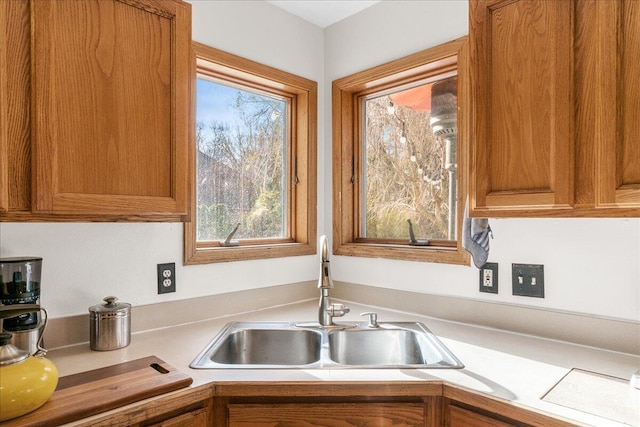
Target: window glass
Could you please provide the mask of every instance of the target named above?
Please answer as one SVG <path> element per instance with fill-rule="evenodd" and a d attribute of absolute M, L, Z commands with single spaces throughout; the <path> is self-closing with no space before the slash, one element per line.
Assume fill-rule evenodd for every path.
<path fill-rule="evenodd" d="M 240 223 L 234 239 L 283 238 L 287 232 L 286 215 L 287 207 L 286 194 L 286 127 L 289 103 L 284 99 L 229 85 L 202 77 L 197 80 L 196 134 L 197 154 L 197 197 L 196 212 L 198 241 L 217 240 L 224 239 Z"/>
<path fill-rule="evenodd" d="M 408 220 L 410 220 L 416 237 L 420 239 L 441 240 L 456 240 L 456 167 L 457 123 L 456 76 L 451 76 L 382 95 L 372 94 L 363 98 L 364 136 L 362 179 L 363 184 L 361 238 L 390 239 L 402 239 L 406 241 L 408 236 Z"/>

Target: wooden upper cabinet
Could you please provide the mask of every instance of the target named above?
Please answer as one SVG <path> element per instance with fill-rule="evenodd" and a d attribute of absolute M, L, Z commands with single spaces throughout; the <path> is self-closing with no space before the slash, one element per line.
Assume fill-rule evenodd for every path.
<path fill-rule="evenodd" d="M 28 53 L 22 55 L 28 62 L 29 133 L 31 164 L 30 199 L 27 208 L 30 214 L 25 218 L 70 218 L 82 216 L 86 219 L 142 219 L 175 220 L 186 219 L 189 213 L 191 141 L 192 127 L 191 89 L 195 75 L 191 55 L 191 9 L 188 3 L 170 0 L 120 0 L 32 1 L 28 5 Z M 12 211 L 11 205 L 2 202 L 0 209 Z"/>
<path fill-rule="evenodd" d="M 473 210 L 499 216 L 502 210 L 513 211 L 526 206 L 530 209 L 567 209 L 573 201 L 573 186 L 572 161 L 574 153 L 572 87 L 572 3 L 568 1 L 553 1 L 508 0 L 494 1 L 472 0 L 470 4 L 470 52 L 472 99 L 475 104 L 472 110 L 470 200 Z"/>
<path fill-rule="evenodd" d="M 616 94 L 617 100 L 616 111 L 620 112 L 617 117 L 616 130 L 618 138 L 608 140 L 612 147 L 604 146 L 603 151 L 614 166 L 615 173 L 614 178 L 610 180 L 611 184 L 615 184 L 615 198 L 606 194 L 600 199 L 600 203 L 606 203 L 611 202 L 623 205 L 630 205 L 640 208 L 640 80 L 637 75 L 640 62 L 640 2 L 628 0 L 615 2 L 618 7 L 619 26 L 612 26 L 618 30 L 618 55 L 617 62 L 619 78 L 616 87 Z M 612 148 L 613 156 L 607 148 Z"/>
<path fill-rule="evenodd" d="M 27 1 L 0 1 L 0 219 L 8 212 L 24 212 L 30 210 L 31 170 L 29 80 L 29 10 Z"/>
<path fill-rule="evenodd" d="M 470 0 L 470 59 L 472 98 L 471 166 L 470 177 L 470 215 L 475 216 L 512 217 L 527 216 L 640 216 L 640 85 L 637 76 L 640 59 L 640 2 L 629 0 L 600 1 L 596 0 Z"/>
<path fill-rule="evenodd" d="M 640 2 L 632 0 L 617 0 L 604 2 L 595 0 L 589 0 L 577 8 L 577 17 L 582 25 L 577 34 L 577 51 L 587 66 L 577 74 L 583 94 L 578 105 L 585 114 L 579 117 L 579 125 L 586 130 L 583 136 L 587 144 L 593 143 L 594 148 L 587 146 L 594 155 L 595 172 L 593 180 L 595 207 L 607 212 L 614 208 L 623 212 L 638 215 L 640 206 L 640 81 L 638 77 L 640 58 Z"/>

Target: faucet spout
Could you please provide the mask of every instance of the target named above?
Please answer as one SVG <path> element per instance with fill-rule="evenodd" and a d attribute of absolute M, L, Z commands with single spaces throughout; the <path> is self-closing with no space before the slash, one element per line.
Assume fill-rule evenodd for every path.
<path fill-rule="evenodd" d="M 318 318 L 319 324 L 322 326 L 330 326 L 334 325 L 333 321 L 333 317 L 339 317 L 343 316 L 351 310 L 345 307 L 341 304 L 333 304 L 330 299 L 329 292 L 334 286 L 330 273 L 330 266 L 328 257 L 327 238 L 323 235 L 320 240 L 321 263 L 320 270 L 320 276 L 318 282 L 318 287 L 320 290 L 320 294 Z"/>

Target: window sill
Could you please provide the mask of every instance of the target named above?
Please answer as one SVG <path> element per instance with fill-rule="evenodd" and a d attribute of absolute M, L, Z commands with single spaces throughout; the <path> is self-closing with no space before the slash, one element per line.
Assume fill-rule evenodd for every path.
<path fill-rule="evenodd" d="M 363 257 L 393 259 L 409 261 L 414 261 L 438 263 L 464 265 L 469 265 L 470 261 L 469 255 L 462 247 L 443 247 L 427 246 L 423 247 L 406 245 L 385 244 L 363 243 L 344 243 L 336 248 L 334 252 L 337 255 Z"/>
<path fill-rule="evenodd" d="M 239 261 L 261 259 L 310 255 L 316 254 L 315 242 L 309 243 L 289 243 L 226 247 L 185 248 L 185 254 L 184 265 L 192 265 Z"/>

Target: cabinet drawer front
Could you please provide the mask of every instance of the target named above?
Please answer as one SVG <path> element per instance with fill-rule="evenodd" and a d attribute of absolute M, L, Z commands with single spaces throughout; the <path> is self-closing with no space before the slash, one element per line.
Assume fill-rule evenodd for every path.
<path fill-rule="evenodd" d="M 417 426 L 425 426 L 425 405 L 417 403 L 327 403 L 325 404 L 232 404 L 227 406 L 229 419 L 228 426 L 233 427 L 268 426 L 278 427 L 293 426 L 308 426 L 343 427 L 356 426 L 361 427 L 372 426 Z"/>
<path fill-rule="evenodd" d="M 514 425 L 503 422 L 469 410 L 450 405 L 448 408 L 448 420 L 447 427 L 514 427 Z"/>
<path fill-rule="evenodd" d="M 199 427 L 206 426 L 208 421 L 206 408 L 193 411 L 179 415 L 163 421 L 147 426 L 150 427 Z"/>

